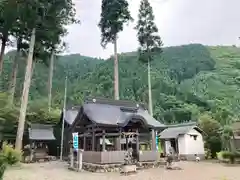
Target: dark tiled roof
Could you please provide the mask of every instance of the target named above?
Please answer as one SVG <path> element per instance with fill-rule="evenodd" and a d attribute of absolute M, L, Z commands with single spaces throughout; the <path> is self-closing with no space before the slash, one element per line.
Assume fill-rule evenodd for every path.
<path fill-rule="evenodd" d="M 191 130 L 196 128 L 197 130 L 201 132 L 201 131 L 197 126 L 193 126 L 189 125 L 191 126 L 182 126 L 174 127 L 170 127 L 162 131 L 159 135 L 160 135 L 160 139 L 169 139 L 176 138 L 180 135 L 186 134 L 187 133 Z"/>
<path fill-rule="evenodd" d="M 70 110 L 66 110 L 65 118 L 65 122 L 66 122 L 70 125 L 72 125 L 76 118 L 78 114 L 79 110 L 80 109 L 68 109 Z"/>
<path fill-rule="evenodd" d="M 66 122 L 70 125 L 72 125 L 76 118 L 81 108 L 83 108 L 83 113 L 88 116 L 89 119 L 95 123 L 99 124 L 108 125 L 118 125 L 122 126 L 126 125 L 126 123 L 132 119 L 137 118 L 135 119 L 140 119 L 148 125 L 148 126 L 152 127 L 161 128 L 166 126 L 152 117 L 147 111 L 144 105 L 144 104 L 139 103 L 130 101 L 118 100 L 114 100 L 102 98 L 88 98 L 85 102 L 82 107 L 77 106 L 67 108 L 65 116 L 65 122 Z"/>
<path fill-rule="evenodd" d="M 76 118 L 78 114 L 80 109 L 81 109 L 81 106 L 69 106 L 66 108 L 65 121 L 67 124 L 72 125 Z M 63 110 L 61 114 L 61 122 L 62 122 L 64 110 Z"/>
<path fill-rule="evenodd" d="M 127 107 L 123 107 L 119 105 L 113 105 L 102 103 L 104 104 L 97 102 L 90 102 L 83 105 L 83 110 L 90 120 L 98 124 L 115 125 L 125 126 L 130 120 L 135 119 L 140 119 L 146 124 L 149 126 L 154 127 L 165 127 L 165 125 L 164 125 L 155 119 L 151 116 L 149 114 L 146 110 L 140 107 L 137 107 L 135 103 L 135 107 L 132 106 L 128 108 Z"/>
<path fill-rule="evenodd" d="M 55 137 L 53 131 L 52 125 L 36 124 L 31 124 L 29 130 L 29 139 L 32 140 L 55 140 Z"/>
<path fill-rule="evenodd" d="M 94 101 L 95 99 L 98 104 L 104 104 L 117 106 L 128 107 L 136 107 L 137 103 L 141 108 L 146 109 L 147 109 L 143 103 L 135 102 L 136 101 L 122 100 L 116 100 L 105 98 L 100 97 L 96 97 L 90 98 L 90 97 L 85 100 L 86 105 L 88 103 L 93 103 L 93 99 Z"/>
<path fill-rule="evenodd" d="M 191 122 L 186 122 L 178 124 L 170 124 L 166 126 L 168 127 L 176 127 L 189 126 L 197 126 L 197 122 L 189 121 Z"/>

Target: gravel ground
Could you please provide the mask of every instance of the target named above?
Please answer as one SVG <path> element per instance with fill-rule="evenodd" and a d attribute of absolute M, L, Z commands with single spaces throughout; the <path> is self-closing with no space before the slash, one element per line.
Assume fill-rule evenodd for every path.
<path fill-rule="evenodd" d="M 4 180 L 80 180 L 78 179 L 85 180 L 134 180 L 240 180 L 239 166 L 232 166 L 230 167 L 215 163 L 205 162 L 196 163 L 194 162 L 181 162 L 181 166 L 184 170 L 165 170 L 164 168 L 160 168 L 144 170 L 128 176 L 123 176 L 118 173 L 97 173 L 81 172 L 77 172 L 69 171 L 66 165 L 62 163 L 58 162 L 51 162 L 49 163 L 23 164 L 18 167 L 9 168 L 6 173 Z"/>

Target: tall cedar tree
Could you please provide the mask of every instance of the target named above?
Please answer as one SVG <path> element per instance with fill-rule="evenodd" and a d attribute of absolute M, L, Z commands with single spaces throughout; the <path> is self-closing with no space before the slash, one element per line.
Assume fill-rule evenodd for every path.
<path fill-rule="evenodd" d="M 137 31 L 137 36 L 139 43 L 140 47 L 139 48 L 139 60 L 144 63 L 147 63 L 148 67 L 148 89 L 149 103 L 148 101 L 149 107 L 149 111 L 151 115 L 153 115 L 152 104 L 151 83 L 151 74 L 150 63 L 153 59 L 153 55 L 156 53 L 161 53 L 162 51 L 161 47 L 163 45 L 160 37 L 158 34 L 158 29 L 155 23 L 154 22 L 155 16 L 154 18 L 153 10 L 148 0 L 141 0 L 139 11 L 137 24 L 136 28 L 138 32 Z"/>
<path fill-rule="evenodd" d="M 10 30 L 14 27 L 15 23 L 18 18 L 19 7 L 18 6 L 18 1 L 14 0 L 0 0 L 0 39 L 1 43 L 0 56 L 0 75 L 2 74 L 3 66 L 3 58 L 5 50 L 10 35 Z"/>
<path fill-rule="evenodd" d="M 21 6 L 24 11 L 21 11 L 19 21 L 24 23 L 27 31 L 28 37 L 26 37 L 29 42 L 29 46 L 27 62 L 22 94 L 20 111 L 16 141 L 15 145 L 16 149 L 21 149 L 22 145 L 22 141 L 25 122 L 26 113 L 28 101 L 29 90 L 31 82 L 32 73 L 34 68 L 33 59 L 44 56 L 45 57 L 48 50 L 50 44 L 52 45 L 58 42 L 55 39 L 59 39 L 58 36 L 61 36 L 61 33 L 54 30 L 60 29 L 66 25 L 70 24 L 75 21 L 75 12 L 74 5 L 71 0 L 65 0 L 57 1 L 53 0 L 49 1 L 45 0 L 26 0 L 21 2 Z M 56 33 L 57 37 L 53 37 L 49 33 L 54 31 Z M 55 38 L 53 42 L 47 38 Z M 45 58 L 41 58 L 42 60 Z"/>
<path fill-rule="evenodd" d="M 114 64 L 114 95 L 115 99 L 119 99 L 119 82 L 118 67 L 117 46 L 117 34 L 123 30 L 123 25 L 131 20 L 132 20 L 132 18 L 128 9 L 129 3 L 125 0 L 102 0 L 101 13 L 101 18 L 99 24 L 99 26 L 101 30 L 101 45 L 105 48 L 108 43 L 113 43 L 114 45 L 114 57 L 115 55 Z"/>

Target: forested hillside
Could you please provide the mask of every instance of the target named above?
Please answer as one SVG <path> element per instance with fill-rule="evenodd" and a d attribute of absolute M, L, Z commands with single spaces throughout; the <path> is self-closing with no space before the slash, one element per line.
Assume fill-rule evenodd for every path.
<path fill-rule="evenodd" d="M 160 56 L 156 55 L 155 59 L 152 63 L 152 90 L 153 96 L 154 114 L 156 118 L 167 123 L 195 120 L 199 114 L 206 112 L 210 113 L 219 121 L 223 124 L 236 119 L 240 116 L 240 107 L 239 103 L 240 99 L 240 50 L 235 47 L 208 47 L 197 44 L 164 48 L 163 52 Z M 74 53 L 73 55 L 61 56 L 56 59 L 54 68 L 53 85 L 53 107 L 62 109 L 64 92 L 64 80 L 66 75 L 68 75 L 68 104 L 80 104 L 85 96 L 101 96 L 113 98 L 113 59 L 104 60 L 86 57 Z M 138 62 L 137 52 L 121 54 L 119 58 L 120 99 L 125 99 L 139 101 L 147 103 L 148 98 L 147 83 L 147 69 L 145 65 Z M 48 64 L 36 63 L 32 80 L 30 92 L 30 107 L 38 106 L 47 107 L 47 100 Z M 10 77 L 13 51 L 5 56 L 4 75 L 1 83 L 4 91 L 8 90 L 8 81 Z M 25 63 L 23 59 L 18 74 L 16 96 L 15 100 L 17 105 L 21 94 Z"/>

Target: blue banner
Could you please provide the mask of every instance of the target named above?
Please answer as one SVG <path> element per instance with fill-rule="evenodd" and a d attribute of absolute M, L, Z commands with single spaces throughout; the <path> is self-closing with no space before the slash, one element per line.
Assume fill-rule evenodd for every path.
<path fill-rule="evenodd" d="M 157 152 L 159 147 L 158 138 L 158 134 L 156 130 L 156 146 Z"/>
<path fill-rule="evenodd" d="M 73 146 L 74 150 L 78 150 L 79 147 L 78 146 L 79 142 L 78 144 L 78 133 L 76 132 L 77 133 L 72 133 L 73 139 Z"/>

